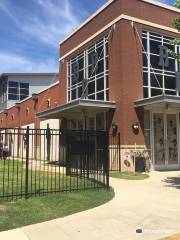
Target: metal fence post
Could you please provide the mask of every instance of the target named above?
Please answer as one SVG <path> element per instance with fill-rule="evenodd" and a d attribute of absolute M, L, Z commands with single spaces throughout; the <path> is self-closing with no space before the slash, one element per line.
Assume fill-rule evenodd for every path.
<path fill-rule="evenodd" d="M 28 198 L 28 174 L 29 168 L 28 170 L 29 166 L 29 127 L 28 125 L 26 132 L 26 139 L 25 137 L 26 145 L 26 168 L 25 183 L 25 198 Z"/>
<path fill-rule="evenodd" d="M 47 124 L 46 134 L 47 148 L 46 146 L 47 150 L 47 160 L 50 161 L 51 149 L 51 130 L 49 126 L 49 124 Z"/>
<path fill-rule="evenodd" d="M 118 134 L 118 148 L 119 162 L 119 172 L 121 172 L 121 145 L 120 132 Z"/>
<path fill-rule="evenodd" d="M 105 149 L 104 150 L 105 158 L 104 156 L 105 162 L 105 166 L 106 182 L 106 187 L 109 188 L 109 164 L 110 166 L 109 162 L 110 158 L 109 160 L 109 136 L 108 132 L 105 132 L 104 135 L 105 144 L 104 145 Z"/>

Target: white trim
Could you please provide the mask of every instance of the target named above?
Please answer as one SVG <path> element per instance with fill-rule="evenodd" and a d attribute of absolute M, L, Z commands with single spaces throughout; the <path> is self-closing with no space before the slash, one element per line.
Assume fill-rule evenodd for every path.
<path fill-rule="evenodd" d="M 49 76 L 53 75 L 51 76 L 57 75 L 58 77 L 59 73 L 55 72 L 40 73 L 36 72 L 38 73 L 32 73 L 34 72 L 30 73 L 31 72 L 27 73 L 21 73 L 23 72 L 19 73 L 0 73 L 0 77 L 5 76 Z"/>
<path fill-rule="evenodd" d="M 146 2 L 153 5 L 159 6 L 159 7 L 167 9 L 175 12 L 180 13 L 180 9 L 177 8 L 170 5 L 168 5 L 164 3 L 162 3 L 156 0 L 152 1 L 154 0 L 142 0 L 140 1 Z"/>
<path fill-rule="evenodd" d="M 60 60 L 62 60 L 80 48 L 90 41 L 92 40 L 99 35 L 105 31 L 113 25 L 121 20 L 126 20 L 137 23 L 152 27 L 167 31 L 174 33 L 180 34 L 179 33 L 177 29 L 165 26 L 155 23 L 151 22 L 138 18 L 133 17 L 126 15 L 122 14 L 116 18 L 104 27 L 102 28 L 90 37 L 88 38 L 77 46 L 70 51 L 68 52 L 59 59 Z"/>
<path fill-rule="evenodd" d="M 72 36 L 84 26 L 94 18 L 106 8 L 112 3 L 116 0 L 107 0 L 109 1 L 105 4 L 93 14 L 88 18 L 78 27 L 70 34 L 63 40 L 60 43 L 59 41 L 59 45 L 60 45 L 70 38 Z M 156 2 L 158 1 L 150 0 L 140 0 L 138 1 L 142 1 L 153 5 L 167 9 L 175 12 L 180 13 L 180 10 L 175 7 L 162 3 Z"/>
<path fill-rule="evenodd" d="M 93 14 L 89 17 L 81 24 L 80 25 L 79 27 L 75 28 L 75 30 L 63 40 L 60 42 L 59 41 L 59 45 L 61 45 L 63 43 L 78 31 L 85 25 L 89 22 L 101 12 L 112 3 L 116 0 L 108 0 L 108 2 L 106 3 Z"/>

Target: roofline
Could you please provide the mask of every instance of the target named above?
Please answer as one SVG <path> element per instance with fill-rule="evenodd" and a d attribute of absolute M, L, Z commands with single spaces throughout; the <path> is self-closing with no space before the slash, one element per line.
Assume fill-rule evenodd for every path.
<path fill-rule="evenodd" d="M 48 72 L 46 73 L 0 73 L 0 77 L 5 76 L 46 76 L 57 75 L 58 77 L 59 73 L 57 72 Z"/>
<path fill-rule="evenodd" d="M 44 92 L 45 91 L 46 91 L 51 88 L 59 84 L 59 83 L 58 79 L 56 82 L 43 89 L 36 93 L 38 95 Z M 20 104 L 26 101 L 27 101 L 32 98 L 32 95 L 20 101 L 18 101 L 13 105 L 5 109 L 10 110 L 12 108 L 14 108 L 16 103 L 19 103 Z M 1 113 L 3 113 L 4 109 L 1 111 L 0 112 Z"/>
<path fill-rule="evenodd" d="M 66 41 L 67 40 L 78 31 L 89 22 L 100 13 L 107 7 L 116 0 L 110 0 L 101 7 L 94 13 L 83 22 L 78 27 L 74 29 L 75 30 L 71 32 L 65 39 L 60 42 L 59 41 L 59 45 L 60 45 Z"/>
<path fill-rule="evenodd" d="M 55 86 L 59 84 L 59 83 L 58 79 L 56 82 L 50 85 L 35 93 L 36 94 L 38 95 L 46 91 Z M 18 103 L 22 103 L 30 99 L 31 97 L 32 99 L 32 95 L 20 101 L 18 101 Z M 32 94 L 34 94 L 33 92 Z"/>
<path fill-rule="evenodd" d="M 75 28 L 75 30 L 70 33 L 65 39 L 60 42 L 59 41 L 59 45 L 63 44 L 66 41 L 71 37 L 83 27 L 88 23 L 95 17 L 111 4 L 117 0 L 110 0 L 100 8 L 93 14 L 88 18 L 81 24 L 80 25 L 79 27 Z M 161 3 L 154 0 L 140 0 L 138 1 L 142 1 L 156 6 L 170 10 L 175 12 L 180 13 L 180 9 L 177 8 L 166 4 L 165 3 Z"/>
<path fill-rule="evenodd" d="M 178 30 L 177 30 L 174 28 L 168 27 L 151 22 L 139 18 L 133 17 L 126 15 L 122 14 L 120 15 L 98 31 L 75 47 L 60 58 L 59 61 L 63 60 L 63 59 L 72 54 L 77 50 L 82 47 L 86 44 L 91 41 L 96 37 L 98 36 L 116 23 L 122 20 L 125 20 L 139 24 L 145 25 L 148 26 L 159 29 L 171 32 L 177 34 L 179 34 Z"/>
<path fill-rule="evenodd" d="M 49 114 L 58 114 L 60 110 L 64 111 L 65 110 L 69 110 L 78 105 L 82 107 L 88 107 L 93 105 L 99 107 L 110 108 L 115 109 L 116 107 L 116 103 L 113 101 L 103 101 L 97 100 L 83 99 L 78 99 L 73 101 L 72 101 L 54 108 L 46 110 L 41 112 L 37 112 L 36 115 L 37 117 L 42 118 L 46 117 Z"/>
<path fill-rule="evenodd" d="M 142 107 L 143 107 L 154 104 L 159 103 L 165 102 L 172 103 L 176 103 L 180 104 L 180 98 L 179 96 L 169 95 L 157 95 L 159 96 L 155 96 L 150 98 L 141 99 L 134 102 L 135 108 Z"/>
<path fill-rule="evenodd" d="M 161 7 L 175 12 L 180 13 L 180 9 L 179 9 L 175 7 L 174 6 L 159 2 L 160 1 L 154 0 L 139 0 L 142 1 L 147 2 L 147 3 Z"/>

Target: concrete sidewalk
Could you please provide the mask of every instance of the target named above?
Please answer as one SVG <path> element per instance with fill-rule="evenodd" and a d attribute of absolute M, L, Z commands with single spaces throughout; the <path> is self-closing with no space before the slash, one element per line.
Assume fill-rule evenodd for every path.
<path fill-rule="evenodd" d="M 175 177 L 180 176 L 180 172 L 151 172 L 151 178 L 140 181 L 134 181 L 111 179 L 110 182 L 115 191 L 116 195 L 114 199 L 106 204 L 99 207 L 63 218 L 58 219 L 13 230 L 0 233 L 0 240 L 66 240 L 134 240 L 138 239 L 147 240 L 153 240 L 180 232 L 180 180 Z M 136 228 L 143 228 L 143 233 L 139 235 L 136 234 Z"/>

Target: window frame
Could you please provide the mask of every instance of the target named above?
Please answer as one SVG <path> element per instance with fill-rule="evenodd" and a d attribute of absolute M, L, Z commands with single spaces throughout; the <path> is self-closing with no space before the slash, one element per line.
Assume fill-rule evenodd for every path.
<path fill-rule="evenodd" d="M 14 81 L 8 80 L 7 87 L 7 100 L 10 101 L 21 101 L 28 97 L 29 97 L 29 84 L 30 83 L 18 81 Z M 17 94 L 13 93 L 10 92 L 10 89 L 17 89 Z M 24 94 L 21 93 L 21 90 L 27 90 L 28 94 L 28 95 Z M 10 85 L 9 87 L 10 83 L 14 83 L 18 85 L 15 87 L 10 87 Z M 10 99 L 9 96 L 11 95 L 16 96 L 16 99 Z M 21 87 L 21 84 L 27 84 L 27 88 Z"/>
<path fill-rule="evenodd" d="M 151 47 L 150 43 L 153 41 L 155 42 L 159 42 L 159 45 L 165 46 L 168 45 L 174 46 L 171 44 L 169 44 L 169 41 L 175 38 L 175 37 L 165 35 L 160 33 L 156 33 L 148 30 L 143 30 L 142 35 L 142 42 L 144 43 L 146 42 L 146 46 L 145 46 L 143 45 L 142 53 L 142 57 L 147 59 L 147 66 L 144 66 L 144 61 L 143 64 L 143 88 L 144 98 L 151 98 L 152 96 L 152 91 L 159 91 L 163 92 L 159 95 L 163 94 L 180 96 L 179 95 L 176 86 L 173 90 L 173 88 L 165 88 L 166 82 L 165 84 L 165 80 L 169 77 L 175 78 L 174 80 L 175 87 L 176 85 L 176 72 L 180 70 L 179 68 L 178 70 L 178 62 L 173 57 L 169 55 L 169 60 L 173 60 L 174 62 L 174 71 L 169 71 L 165 67 L 159 68 L 161 67 L 153 68 L 151 60 L 151 56 L 158 56 L 159 58 L 159 54 L 153 53 L 151 51 Z M 156 87 L 152 86 L 152 79 L 151 74 L 158 76 L 156 75 L 161 75 L 162 77 L 162 87 Z M 174 47 L 176 54 L 179 50 L 180 53 L 180 46 L 175 45 L 177 46 Z M 144 73 L 147 73 L 147 85 L 144 85 L 145 80 L 144 77 Z M 147 96 L 145 96 L 145 92 L 147 92 Z M 156 96 L 160 94 L 158 94 L 153 95 Z M 147 50 L 146 52 L 146 47 L 147 45 Z"/>
<path fill-rule="evenodd" d="M 68 61 L 67 64 L 67 102 L 71 102 L 76 100 L 80 98 L 83 90 L 79 90 L 82 88 L 82 80 L 79 82 L 78 80 L 73 86 L 72 83 L 72 65 L 75 61 L 78 62 L 82 55 L 84 60 L 83 71 L 83 79 L 88 79 L 88 90 L 89 88 L 89 84 L 90 84 L 94 83 L 95 87 L 95 91 L 89 94 L 88 92 L 86 99 L 100 100 L 102 99 L 98 99 L 98 94 L 103 94 L 103 98 L 102 101 L 107 101 L 110 99 L 106 96 L 108 96 L 109 90 L 109 84 L 107 84 L 108 79 L 109 75 L 109 71 L 107 63 L 108 59 L 109 61 L 108 43 L 108 36 L 106 35 L 99 39 L 95 42 L 90 44 L 87 48 L 83 50 L 76 55 L 71 57 Z M 96 73 L 97 69 L 95 70 L 95 74 L 91 74 L 90 78 L 89 76 L 89 71 L 92 64 L 89 64 L 89 57 L 91 53 L 96 52 L 98 53 L 97 49 L 101 49 L 101 46 L 103 49 L 103 53 L 99 60 L 98 58 L 98 63 L 102 61 L 103 63 L 103 71 L 99 73 Z M 104 79 L 103 85 L 105 86 L 102 89 L 98 90 L 97 87 L 97 81 L 102 78 Z M 78 91 L 82 91 L 80 93 L 80 95 Z M 74 93 L 75 97 L 72 96 Z"/>

